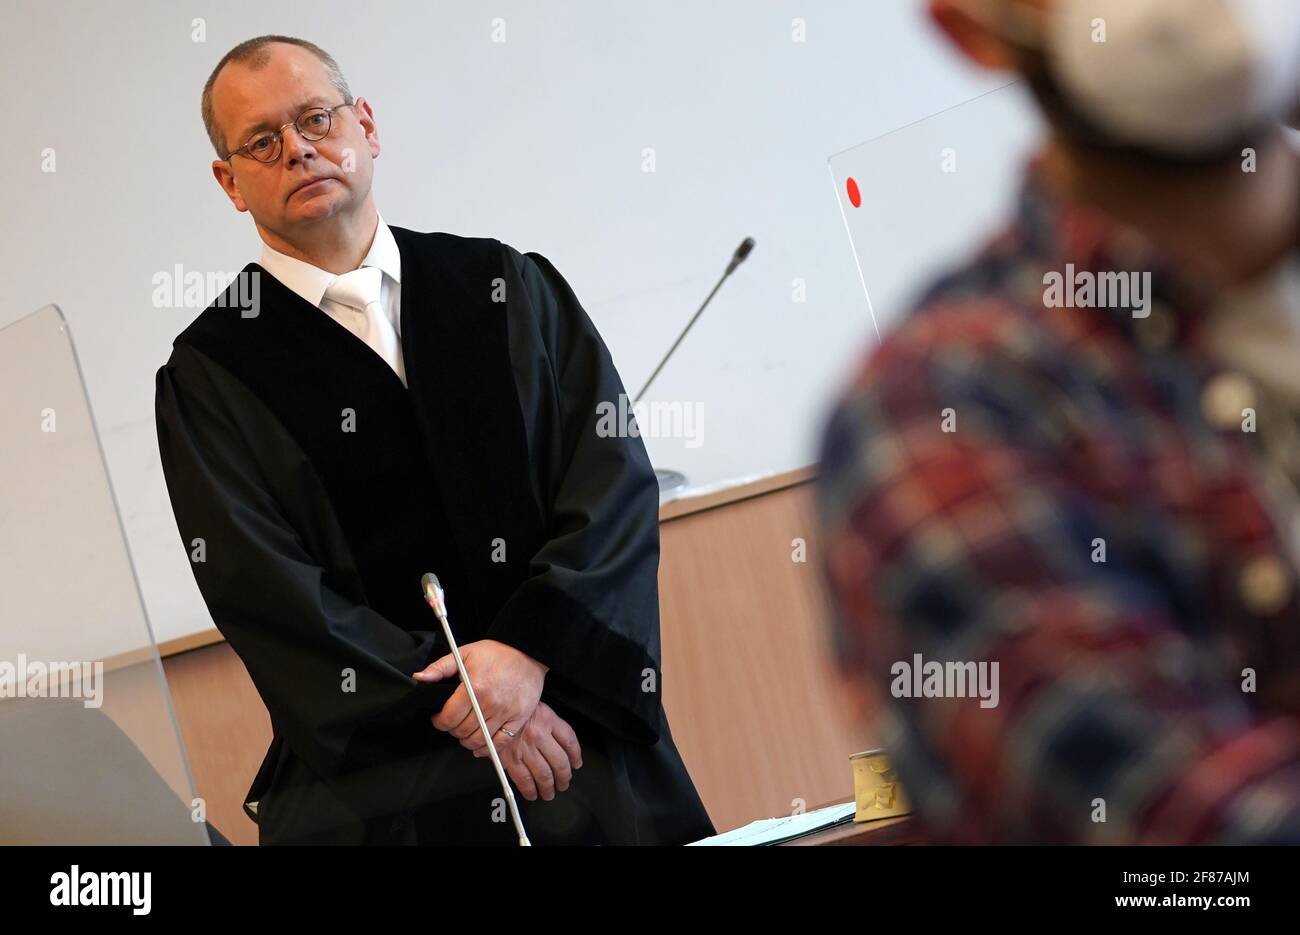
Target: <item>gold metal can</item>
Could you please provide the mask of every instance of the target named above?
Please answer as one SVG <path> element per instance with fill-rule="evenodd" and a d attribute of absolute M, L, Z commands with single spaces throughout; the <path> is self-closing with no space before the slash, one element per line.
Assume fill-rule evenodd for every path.
<path fill-rule="evenodd" d="M 854 821 L 865 822 L 910 814 L 911 808 L 891 762 L 883 749 L 877 748 L 850 755 L 850 760 L 853 771 L 856 807 Z"/>

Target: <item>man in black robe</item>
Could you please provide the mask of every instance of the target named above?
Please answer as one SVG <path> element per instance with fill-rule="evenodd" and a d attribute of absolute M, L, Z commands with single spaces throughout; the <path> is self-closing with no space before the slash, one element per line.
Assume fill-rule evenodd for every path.
<path fill-rule="evenodd" d="M 546 258 L 494 241 L 387 227 L 375 208 L 371 184 L 379 143 L 370 103 L 352 97 L 334 60 L 312 44 L 287 37 L 261 37 L 236 46 L 218 65 L 203 92 L 203 117 L 218 157 L 212 170 L 237 210 L 251 212 L 266 249 L 178 338 L 156 381 L 160 455 L 179 529 L 211 616 L 247 669 L 271 716 L 274 738 L 244 803 L 265 843 L 514 843 L 516 838 L 496 775 L 439 625 L 423 597 L 420 578 L 433 571 L 446 589 L 448 614 L 495 745 L 522 795 L 520 810 L 532 843 L 685 843 L 715 832 L 674 745 L 663 709 L 657 598 L 657 486 L 641 440 L 601 430 L 600 404 L 617 402 L 624 390 L 604 344 L 566 282 Z M 337 286 L 358 276 L 373 290 L 350 307 Z"/>

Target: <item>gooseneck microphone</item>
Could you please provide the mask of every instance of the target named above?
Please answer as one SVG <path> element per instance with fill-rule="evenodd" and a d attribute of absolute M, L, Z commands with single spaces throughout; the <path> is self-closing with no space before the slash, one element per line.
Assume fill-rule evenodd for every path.
<path fill-rule="evenodd" d="M 526 834 L 510 784 L 501 763 L 481 710 L 447 618 L 444 592 L 437 577 L 432 573 L 426 573 L 421 580 L 422 588 L 426 601 L 433 610 L 440 621 L 481 731 L 486 739 L 489 754 L 501 784 L 510 813 L 518 834 L 520 846 L 531 846 Z"/>
<path fill-rule="evenodd" d="M 755 245 L 754 239 L 748 236 L 736 249 L 724 273 L 697 311 L 692 317 L 658 365 L 654 370 L 632 402 L 634 403 L 640 400 L 681 343 L 684 338 L 721 287 L 723 283 L 748 256 Z"/>

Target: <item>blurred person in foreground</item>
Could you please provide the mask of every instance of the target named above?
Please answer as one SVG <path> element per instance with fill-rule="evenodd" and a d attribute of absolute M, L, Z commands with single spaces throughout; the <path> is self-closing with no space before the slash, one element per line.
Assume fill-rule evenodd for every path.
<path fill-rule="evenodd" d="M 971 62 L 1023 76 L 1049 125 L 1047 140 L 1029 164 L 1008 225 L 967 264 L 940 279 L 872 353 L 831 414 L 823 441 L 818 501 L 836 617 L 833 635 L 849 698 L 891 755 L 927 838 L 947 842 L 1180 843 L 1300 843 L 1300 439 L 1300 295 L 1295 258 L 1300 167 L 1278 121 L 1291 115 L 1300 81 L 1300 4 L 1263 0 L 931 0 L 932 19 Z"/>

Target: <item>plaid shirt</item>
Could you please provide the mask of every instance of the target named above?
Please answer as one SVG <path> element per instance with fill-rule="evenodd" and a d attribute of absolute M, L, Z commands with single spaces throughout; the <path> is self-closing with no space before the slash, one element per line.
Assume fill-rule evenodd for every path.
<path fill-rule="evenodd" d="M 880 697 L 878 730 L 930 839 L 951 842 L 1300 842 L 1300 602 L 1295 559 L 1258 481 L 1251 437 L 1242 427 L 1241 376 L 1222 370 L 1205 351 L 1201 322 L 1217 298 L 1208 285 L 1170 262 L 1133 231 L 1084 206 L 1054 201 L 1029 168 L 1014 221 L 968 265 L 938 282 L 868 359 L 827 422 L 817 494 L 827 577 L 837 610 L 832 635 L 841 671 Z M 1151 314 L 1137 318 L 1133 308 L 1046 307 L 1044 277 L 1071 264 L 1076 273 L 1150 272 Z M 900 697 L 897 663 L 915 661 L 998 663 L 998 702 L 989 708 L 976 697 Z"/>

